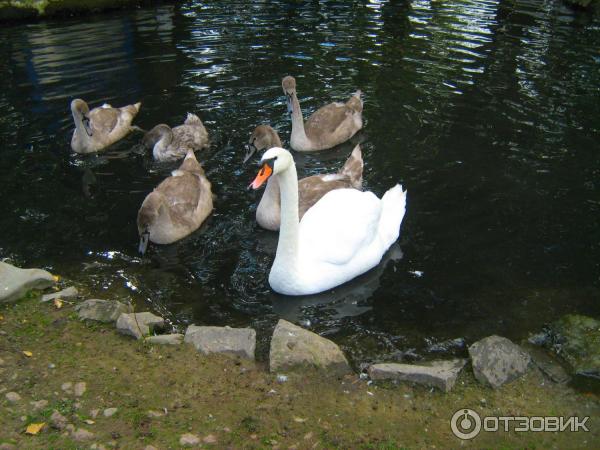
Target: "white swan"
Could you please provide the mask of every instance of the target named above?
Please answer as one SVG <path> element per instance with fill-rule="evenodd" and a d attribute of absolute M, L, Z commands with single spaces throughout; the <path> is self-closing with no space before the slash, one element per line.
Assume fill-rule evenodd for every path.
<path fill-rule="evenodd" d="M 287 295 L 308 295 L 322 292 L 347 282 L 376 266 L 387 250 L 398 238 L 406 204 L 406 193 L 399 184 L 388 190 L 380 200 L 372 192 L 362 192 L 355 189 L 336 189 L 325 194 L 304 216 L 300 223 L 298 216 L 298 181 L 294 161 L 290 153 L 282 148 L 276 147 L 266 151 L 261 160 L 262 168 L 250 186 L 256 190 L 272 175 L 278 176 L 281 193 L 281 224 L 276 256 L 269 275 L 269 283 L 274 291 Z"/>

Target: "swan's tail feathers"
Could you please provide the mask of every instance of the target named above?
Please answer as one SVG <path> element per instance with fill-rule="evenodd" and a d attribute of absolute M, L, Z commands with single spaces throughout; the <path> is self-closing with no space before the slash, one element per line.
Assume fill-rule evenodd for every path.
<path fill-rule="evenodd" d="M 172 175 L 176 177 L 175 172 L 179 172 L 186 171 L 197 173 L 204 174 L 204 171 L 201 165 L 198 161 L 192 148 L 188 150 L 184 159 L 178 170 L 172 172 Z"/>
<path fill-rule="evenodd" d="M 400 233 L 400 228 L 405 212 L 407 191 L 403 190 L 401 185 L 398 184 L 387 191 L 382 198 L 382 210 L 378 230 L 379 234 L 387 250 L 398 238 Z"/>
<path fill-rule="evenodd" d="M 202 122 L 200 118 L 196 115 L 188 112 L 187 115 L 187 117 L 184 123 L 184 124 L 189 125 L 195 125 L 199 124 L 202 125 Z"/>
<path fill-rule="evenodd" d="M 364 165 L 362 157 L 362 152 L 360 147 L 361 146 L 357 144 L 349 157 L 339 172 L 340 174 L 348 177 L 351 181 L 352 186 L 356 189 L 362 189 L 362 181 L 363 167 Z"/>
<path fill-rule="evenodd" d="M 121 109 L 121 110 L 125 110 L 128 113 L 133 117 L 135 117 L 139 111 L 141 106 L 141 102 L 139 102 L 133 105 L 129 105 L 122 108 Z"/>
<path fill-rule="evenodd" d="M 346 105 L 357 113 L 361 113 L 363 109 L 362 91 L 361 90 L 357 90 L 351 97 L 347 102 Z"/>

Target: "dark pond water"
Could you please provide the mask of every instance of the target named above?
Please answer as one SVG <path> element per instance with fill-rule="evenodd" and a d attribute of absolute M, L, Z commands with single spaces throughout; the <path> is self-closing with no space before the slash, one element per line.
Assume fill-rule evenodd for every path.
<path fill-rule="evenodd" d="M 289 5 L 283 2 L 183 2 L 179 5 L 53 22 L 3 27 L 0 31 L 0 256 L 21 265 L 42 266 L 88 286 L 94 296 L 127 299 L 165 315 L 179 328 L 189 323 L 256 327 L 259 331 L 263 356 L 269 332 L 281 316 L 328 336 L 343 346 L 356 364 L 377 359 L 408 360 L 462 352 L 461 345 L 495 332 L 519 340 L 567 311 L 600 316 L 598 281 L 600 254 L 600 19 L 564 8 L 562 2 L 453 0 L 398 2 L 318 2 Z M 288 143 L 290 128 L 279 80 L 287 74 L 294 74 L 305 114 L 332 100 L 342 100 L 359 87 L 365 94 L 365 130 L 356 138 L 363 143 L 366 187 L 379 195 L 398 180 L 409 189 L 408 208 L 398 245 L 379 268 L 337 291 L 305 299 L 279 297 L 270 291 L 266 280 L 278 237 L 257 227 L 253 219 L 258 194 L 245 189 L 257 170 L 255 165 L 242 166 L 243 144 L 256 124 L 271 123 Z M 144 196 L 173 169 L 173 165 L 156 165 L 140 147 L 140 135 L 135 133 L 98 156 L 76 156 L 69 149 L 72 124 L 68 102 L 78 96 L 93 104 L 144 102 L 136 124 L 147 129 L 161 122 L 180 124 L 188 111 L 200 114 L 212 136 L 212 149 L 199 154 L 217 196 L 215 213 L 199 231 L 173 246 L 153 247 L 145 258 L 138 257 L 135 217 Z M 335 151 L 296 158 L 301 175 L 337 170 L 353 146 L 348 144 Z"/>

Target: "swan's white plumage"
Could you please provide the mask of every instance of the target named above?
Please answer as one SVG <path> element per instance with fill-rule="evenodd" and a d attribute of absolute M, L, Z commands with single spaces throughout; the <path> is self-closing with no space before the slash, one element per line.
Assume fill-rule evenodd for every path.
<path fill-rule="evenodd" d="M 310 254 L 311 259 L 338 265 L 347 264 L 363 246 L 368 245 L 376 236 L 381 210 L 381 201 L 371 192 L 363 192 L 353 189 L 339 189 L 328 193 L 307 212 L 300 223 L 300 247 Z"/>
<path fill-rule="evenodd" d="M 274 176 L 278 176 L 281 190 L 281 227 L 276 257 L 269 276 L 269 283 L 276 292 L 288 295 L 309 295 L 325 291 L 345 283 L 375 267 L 392 244 L 397 240 L 406 206 L 406 193 L 399 184 L 388 190 L 381 200 L 371 192 L 364 192 L 353 189 L 338 189 L 330 191 L 305 213 L 302 220 L 298 223 L 297 176 L 292 157 L 285 149 L 274 148 L 264 153 L 263 160 L 275 159 Z"/>

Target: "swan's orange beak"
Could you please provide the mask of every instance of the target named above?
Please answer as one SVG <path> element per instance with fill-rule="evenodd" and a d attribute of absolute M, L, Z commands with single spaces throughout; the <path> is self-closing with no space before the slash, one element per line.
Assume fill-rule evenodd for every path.
<path fill-rule="evenodd" d="M 261 169 L 254 180 L 250 185 L 249 187 L 253 189 L 257 189 L 272 175 L 273 171 L 273 170 L 268 163 L 264 163 Z"/>

